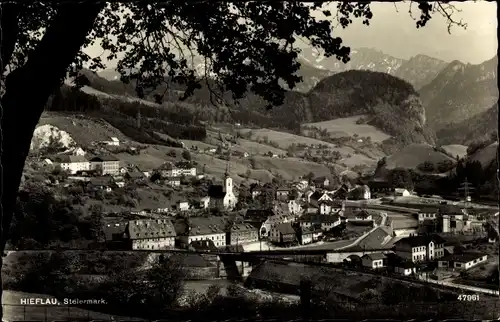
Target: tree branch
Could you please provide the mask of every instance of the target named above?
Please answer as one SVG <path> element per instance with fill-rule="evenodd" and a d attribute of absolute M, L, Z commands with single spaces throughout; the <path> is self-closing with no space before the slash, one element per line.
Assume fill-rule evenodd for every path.
<path fill-rule="evenodd" d="M 9 65 L 17 41 L 19 29 L 19 23 L 18 16 L 19 18 L 20 9 L 19 5 L 14 3 L 6 3 L 0 5 L 0 44 L 1 58 L 0 65 L 0 73 L 3 73 L 7 65 Z"/>

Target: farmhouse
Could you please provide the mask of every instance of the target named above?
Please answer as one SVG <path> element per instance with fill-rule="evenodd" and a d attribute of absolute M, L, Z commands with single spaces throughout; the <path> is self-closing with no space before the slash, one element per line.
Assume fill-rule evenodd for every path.
<path fill-rule="evenodd" d="M 401 188 L 396 188 L 395 191 L 395 196 L 410 196 L 411 194 L 407 189 Z"/>
<path fill-rule="evenodd" d="M 310 214 L 303 214 L 298 220 L 301 228 L 319 228 L 324 231 L 327 231 L 339 225 L 341 222 L 340 216 L 336 215 L 337 214 L 332 215 Z"/>
<path fill-rule="evenodd" d="M 104 144 L 111 146 L 119 146 L 120 144 L 120 143 L 119 139 L 115 137 L 111 137 L 109 141 L 103 141 Z"/>
<path fill-rule="evenodd" d="M 469 252 L 465 252 L 460 254 L 451 254 L 439 259 L 438 267 L 443 268 L 462 270 L 466 270 L 471 268 L 482 263 L 486 262 L 487 258 L 487 254 Z"/>

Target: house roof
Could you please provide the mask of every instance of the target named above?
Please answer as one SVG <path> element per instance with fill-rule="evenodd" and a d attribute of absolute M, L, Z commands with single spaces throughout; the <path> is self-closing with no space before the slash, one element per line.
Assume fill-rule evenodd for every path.
<path fill-rule="evenodd" d="M 438 213 L 439 211 L 439 207 L 426 207 L 422 208 L 419 212 L 420 213 Z"/>
<path fill-rule="evenodd" d="M 383 227 L 379 226 L 373 231 L 359 242 L 358 242 L 357 246 L 361 247 L 360 248 L 365 250 L 381 248 L 386 242 L 390 237 L 390 235 Z"/>
<path fill-rule="evenodd" d="M 84 162 L 88 162 L 88 161 L 84 156 L 76 155 L 59 155 L 53 159 L 57 162 L 60 163 L 73 163 Z"/>
<path fill-rule="evenodd" d="M 411 247 L 426 246 L 432 241 L 435 243 L 442 244 L 446 242 L 446 240 L 440 236 L 438 235 L 420 235 L 418 236 L 406 237 L 396 242 L 395 244 L 407 244 L 411 246 Z"/>
<path fill-rule="evenodd" d="M 444 214 L 463 214 L 462 207 L 455 205 L 440 205 L 439 209 L 439 213 Z"/>
<path fill-rule="evenodd" d="M 341 207 L 343 203 L 341 200 L 323 200 L 318 202 L 319 205 L 324 204 L 325 204 L 332 207 Z"/>
<path fill-rule="evenodd" d="M 273 209 L 248 209 L 245 214 L 244 219 L 247 220 L 258 220 L 263 222 L 267 220 L 268 218 L 276 215 Z"/>
<path fill-rule="evenodd" d="M 256 227 L 250 224 L 246 223 L 234 223 L 231 228 L 231 231 L 235 232 L 254 231 L 256 230 Z"/>
<path fill-rule="evenodd" d="M 189 236 L 194 236 L 216 234 L 220 234 L 225 233 L 226 227 L 226 220 L 221 217 L 193 217 L 189 219 L 189 226 L 190 228 L 188 232 Z"/>
<path fill-rule="evenodd" d="M 105 237 L 105 240 L 112 240 L 114 235 L 118 234 L 125 235 L 127 230 L 127 222 L 115 222 L 111 223 L 111 222 L 104 225 L 103 229 Z"/>
<path fill-rule="evenodd" d="M 398 193 L 405 193 L 403 192 L 408 191 L 408 189 L 402 188 L 395 188 L 395 192 Z"/>
<path fill-rule="evenodd" d="M 128 172 L 127 171 L 126 176 L 131 178 L 132 179 L 142 179 L 146 176 L 141 172 L 137 171 L 132 171 L 134 172 Z"/>
<path fill-rule="evenodd" d="M 366 254 L 361 258 L 367 258 L 373 261 L 374 260 L 379 260 L 384 259 L 387 257 L 383 254 L 381 253 L 373 253 L 371 254 Z"/>
<path fill-rule="evenodd" d="M 314 214 L 304 214 L 299 218 L 299 222 L 303 222 L 322 223 L 333 223 L 338 222 L 340 218 L 338 215 L 334 214 L 330 215 Z"/>
<path fill-rule="evenodd" d="M 224 190 L 224 187 L 221 185 L 211 185 L 210 187 L 209 185 L 208 193 L 209 197 L 216 199 L 222 199 L 225 197 L 226 193 Z"/>
<path fill-rule="evenodd" d="M 192 241 L 189 246 L 193 248 L 196 251 L 217 251 L 218 249 L 215 245 L 213 241 L 207 239 L 205 240 Z"/>
<path fill-rule="evenodd" d="M 130 239 L 139 239 L 156 238 L 175 237 L 176 233 L 173 225 L 171 221 L 166 219 L 143 219 L 141 220 L 135 220 L 129 221 L 128 227 L 128 231 Z"/>
<path fill-rule="evenodd" d="M 103 176 L 101 177 L 91 177 L 89 181 L 90 183 L 91 184 L 97 186 L 106 186 L 110 184 L 111 184 L 112 177 Z"/>
<path fill-rule="evenodd" d="M 441 261 L 451 261 L 465 263 L 469 262 L 487 255 L 488 254 L 476 252 L 463 252 L 465 253 L 457 254 L 451 254 L 446 256 L 439 259 Z"/>
<path fill-rule="evenodd" d="M 281 223 L 273 226 L 274 229 L 278 230 L 281 234 L 285 235 L 294 234 L 296 233 L 291 223 Z"/>
<path fill-rule="evenodd" d="M 115 156 L 111 155 L 99 155 L 101 156 L 96 156 L 89 160 L 92 162 L 97 162 L 114 161 L 120 161 Z"/>

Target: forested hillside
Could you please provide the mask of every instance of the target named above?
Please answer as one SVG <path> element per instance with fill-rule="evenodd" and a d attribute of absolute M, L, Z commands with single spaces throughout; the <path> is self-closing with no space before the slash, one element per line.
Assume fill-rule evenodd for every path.
<path fill-rule="evenodd" d="M 167 91 L 161 108 L 166 110 L 181 103 L 194 119 L 212 122 L 236 122 L 251 126 L 276 128 L 298 132 L 302 123 L 324 121 L 339 117 L 368 114 L 364 121 L 379 128 L 394 137 L 395 143 L 402 144 L 425 142 L 434 143 L 434 135 L 424 126 L 425 114 L 416 92 L 410 84 L 400 79 L 384 73 L 353 70 L 336 74 L 323 79 L 307 94 L 294 91 L 286 91 L 284 104 L 267 111 L 265 101 L 250 93 L 236 104 L 231 101 L 229 93 L 224 94 L 230 106 L 214 106 L 210 100 L 210 93 L 207 87 L 203 87 L 195 92 L 193 96 L 180 103 L 179 98 L 183 93 L 180 86 L 167 81 L 168 88 L 160 88 L 145 97 L 152 101 L 155 93 Z M 136 96 L 133 84 L 125 85 L 118 81 L 109 81 L 96 75 L 88 75 L 90 86 L 105 93 L 132 96 Z"/>

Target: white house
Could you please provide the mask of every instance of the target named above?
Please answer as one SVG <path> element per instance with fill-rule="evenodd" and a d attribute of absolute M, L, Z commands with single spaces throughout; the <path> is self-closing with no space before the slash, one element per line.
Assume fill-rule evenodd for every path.
<path fill-rule="evenodd" d="M 75 148 L 72 152 L 73 155 L 78 156 L 83 156 L 87 153 L 80 147 L 76 147 L 78 148 Z"/>
<path fill-rule="evenodd" d="M 201 197 L 200 202 L 201 208 L 206 209 L 210 208 L 209 207 L 210 201 L 210 197 L 206 196 L 202 198 Z"/>
<path fill-rule="evenodd" d="M 421 209 L 418 214 L 418 219 L 419 223 L 420 223 L 426 220 L 434 220 L 436 219 L 440 209 L 432 207 L 427 207 L 422 209 Z"/>
<path fill-rule="evenodd" d="M 422 235 L 418 236 L 407 237 L 400 240 L 395 243 L 395 253 L 400 257 L 407 260 L 411 260 L 413 262 L 419 262 L 438 259 L 444 256 L 444 239 L 438 235 Z"/>
<path fill-rule="evenodd" d="M 363 199 L 367 200 L 371 199 L 371 194 L 370 189 L 368 185 L 364 185 L 363 188 Z"/>
<path fill-rule="evenodd" d="M 211 240 L 217 248 L 226 246 L 226 241 L 225 220 L 220 217 L 211 217 L 207 218 L 195 217 L 191 218 L 186 231 L 183 225 L 176 226 L 177 231 L 176 232 L 181 245 L 186 247 L 194 241 Z"/>
<path fill-rule="evenodd" d="M 104 141 L 105 144 L 111 146 L 119 146 L 120 144 L 120 143 L 119 139 L 115 137 L 111 137 L 110 140 L 111 141 Z"/>
<path fill-rule="evenodd" d="M 364 255 L 361 257 L 362 263 L 363 266 L 368 268 L 375 269 L 379 268 L 384 267 L 384 260 L 386 257 L 384 254 L 380 253 L 371 253 L 373 254 L 368 254 Z"/>
<path fill-rule="evenodd" d="M 75 155 L 60 155 L 53 160 L 59 165 L 62 170 L 67 171 L 71 174 L 75 174 L 79 171 L 86 171 L 90 170 L 91 165 L 89 161 L 83 156 Z"/>
<path fill-rule="evenodd" d="M 180 202 L 176 205 L 178 206 L 178 210 L 181 211 L 185 211 L 189 210 L 189 203 L 187 202 Z"/>
<path fill-rule="evenodd" d="M 395 191 L 395 196 L 410 196 L 411 194 L 407 189 L 401 188 L 396 188 Z"/>
<path fill-rule="evenodd" d="M 438 263 L 438 267 L 443 268 L 455 269 L 460 270 L 466 270 L 471 268 L 482 263 L 486 262 L 487 258 L 487 254 L 468 252 L 460 254 L 451 254 L 442 258 L 440 258 Z"/>

